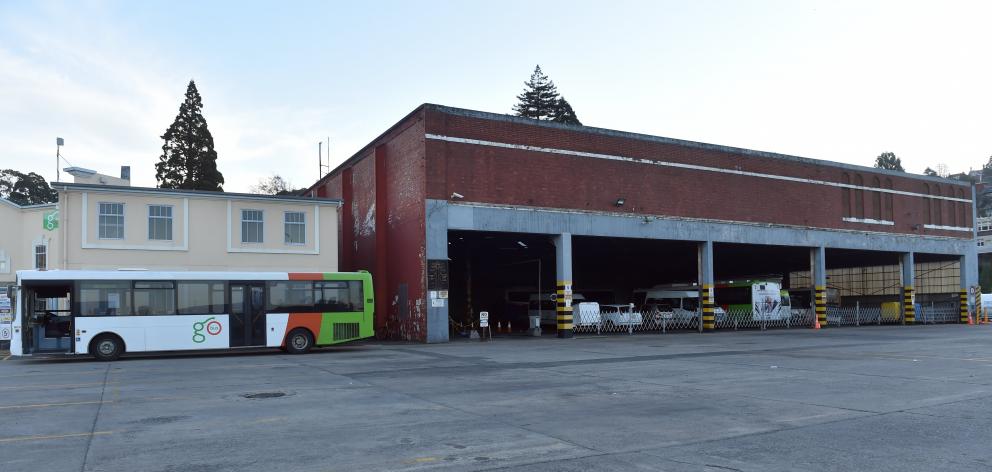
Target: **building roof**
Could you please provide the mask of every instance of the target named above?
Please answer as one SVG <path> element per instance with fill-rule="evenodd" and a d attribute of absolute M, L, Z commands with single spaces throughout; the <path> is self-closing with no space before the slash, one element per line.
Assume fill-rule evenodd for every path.
<path fill-rule="evenodd" d="M 108 185 L 53 182 L 51 187 L 57 190 L 68 190 L 117 193 L 129 193 L 166 196 L 181 196 L 201 198 L 211 198 L 249 200 L 261 200 L 275 202 L 310 203 L 315 204 L 342 206 L 342 201 L 338 199 L 319 198 L 294 195 L 268 195 L 197 190 L 172 189 Z"/>
<path fill-rule="evenodd" d="M 25 209 L 48 208 L 54 208 L 58 205 L 55 203 L 50 203 L 27 205 L 20 205 L 6 199 L 0 198 L 0 202 L 2 203 L 18 209 Z"/>
<path fill-rule="evenodd" d="M 412 116 L 423 110 L 429 109 L 445 114 L 549 128 L 572 132 L 587 133 L 709 150 L 744 156 L 778 159 L 815 165 L 827 166 L 845 169 L 857 172 L 868 172 L 896 177 L 908 178 L 939 183 L 968 186 L 968 183 L 946 178 L 888 170 L 872 167 L 763 151 L 636 133 L 582 125 L 570 125 L 544 120 L 538 120 L 511 115 L 473 110 L 428 103 L 424 103 L 413 110 L 332 170 L 306 189 L 306 193 L 310 192 L 329 175 L 335 174 L 340 170 L 348 166 L 365 155 L 370 147 L 404 123 Z"/>

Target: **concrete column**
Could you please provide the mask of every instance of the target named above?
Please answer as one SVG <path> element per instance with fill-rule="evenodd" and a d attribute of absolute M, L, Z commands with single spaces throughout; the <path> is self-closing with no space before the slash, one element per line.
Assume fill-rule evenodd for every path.
<path fill-rule="evenodd" d="M 977 247 L 973 246 L 969 252 L 960 257 L 960 298 L 961 314 L 960 323 L 969 323 L 969 314 L 973 314 L 977 312 L 975 305 L 975 296 L 969 293 L 969 288 L 978 285 L 978 266 Z"/>
<path fill-rule="evenodd" d="M 813 284 L 813 305 L 815 318 L 814 325 L 826 326 L 827 322 L 826 305 L 826 279 L 825 256 L 825 246 L 811 248 L 811 272 Z"/>
<path fill-rule="evenodd" d="M 556 278 L 557 282 L 556 293 L 556 306 L 557 332 L 559 338 L 570 338 L 574 336 L 573 327 L 572 302 L 572 233 L 563 233 L 553 237 L 556 250 Z"/>
<path fill-rule="evenodd" d="M 447 202 L 434 200 L 428 200 L 426 210 L 426 257 L 429 270 L 432 262 L 446 266 L 450 264 L 448 260 L 448 251 Z M 449 286 L 442 284 L 438 286 L 427 286 L 427 343 L 440 343 L 449 341 L 449 310 L 450 300 L 448 296 Z M 432 283 L 428 277 L 428 284 Z"/>
<path fill-rule="evenodd" d="M 914 255 L 911 251 L 903 254 L 900 256 L 902 292 L 903 296 L 902 311 L 902 320 L 904 325 L 911 325 L 915 323 L 914 287 L 915 283 L 915 268 Z"/>
<path fill-rule="evenodd" d="M 700 294 L 701 320 L 699 327 L 700 332 L 714 331 L 716 322 L 715 315 L 714 281 L 713 258 L 713 245 L 712 241 L 698 242 L 697 249 L 698 284 L 701 288 Z"/>

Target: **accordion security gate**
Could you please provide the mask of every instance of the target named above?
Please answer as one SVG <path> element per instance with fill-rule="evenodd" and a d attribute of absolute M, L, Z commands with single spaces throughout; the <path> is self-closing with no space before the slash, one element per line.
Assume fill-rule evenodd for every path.
<path fill-rule="evenodd" d="M 670 312 L 611 308 L 602 310 L 599 316 L 576 316 L 575 334 L 622 334 L 684 332 L 698 332 L 702 310 L 685 310 Z M 814 310 L 810 308 L 791 309 L 788 314 L 782 313 L 776 316 L 757 317 L 749 310 L 718 310 L 716 314 L 716 330 L 725 330 L 810 329 L 814 323 Z M 859 304 L 854 306 L 827 307 L 827 321 L 824 327 L 841 326 L 848 327 L 904 324 L 900 308 L 875 304 Z M 959 323 L 959 307 L 952 303 L 915 304 L 916 314 L 915 324 L 930 324 Z"/>

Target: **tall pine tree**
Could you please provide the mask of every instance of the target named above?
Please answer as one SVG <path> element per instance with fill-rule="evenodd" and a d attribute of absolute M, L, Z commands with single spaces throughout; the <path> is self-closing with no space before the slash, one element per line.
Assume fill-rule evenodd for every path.
<path fill-rule="evenodd" d="M 518 97 L 518 103 L 512 108 L 518 116 L 541 120 L 549 120 L 562 123 L 581 125 L 573 109 L 565 99 L 559 96 L 556 86 L 543 72 L 538 64 L 529 80 L 524 83 L 525 89 Z"/>
<path fill-rule="evenodd" d="M 543 72 L 538 64 L 529 80 L 525 83 L 525 90 L 517 97 L 519 101 L 513 108 L 514 112 L 519 116 L 536 119 L 550 119 L 555 109 L 559 96 L 555 85 Z"/>
<path fill-rule="evenodd" d="M 164 141 L 160 160 L 156 165 L 156 177 L 159 187 L 164 188 L 195 190 L 223 191 L 224 178 L 216 166 L 217 155 L 212 137 L 202 113 L 202 100 L 192 79 L 188 85 L 184 101 L 180 107 L 178 115 L 162 137 Z"/>

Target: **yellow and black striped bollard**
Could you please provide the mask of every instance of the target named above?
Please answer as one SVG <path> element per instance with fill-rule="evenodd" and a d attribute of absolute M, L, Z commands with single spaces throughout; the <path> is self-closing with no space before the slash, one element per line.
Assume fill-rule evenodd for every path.
<path fill-rule="evenodd" d="M 712 296 L 713 284 L 703 284 L 702 307 L 702 325 L 703 331 L 711 331 L 715 330 L 715 325 L 716 321 L 715 316 L 715 302 Z"/>
<path fill-rule="evenodd" d="M 816 323 L 819 327 L 823 327 L 827 325 L 826 291 L 826 287 L 821 285 L 815 285 L 814 296 Z"/>
<path fill-rule="evenodd" d="M 566 303 L 570 299 L 571 285 L 571 281 L 558 281 L 556 293 L 556 315 L 558 338 L 570 338 L 574 336 L 573 316 L 571 303 Z M 567 291 L 569 296 L 565 295 Z"/>
<path fill-rule="evenodd" d="M 903 320 L 905 325 L 911 325 L 915 323 L 915 307 L 913 301 L 913 286 L 905 286 L 903 290 L 903 313 L 904 317 Z"/>
<path fill-rule="evenodd" d="M 959 322 L 962 324 L 969 324 L 968 301 L 968 294 L 967 289 L 961 289 L 959 293 L 960 305 L 960 317 Z"/>

